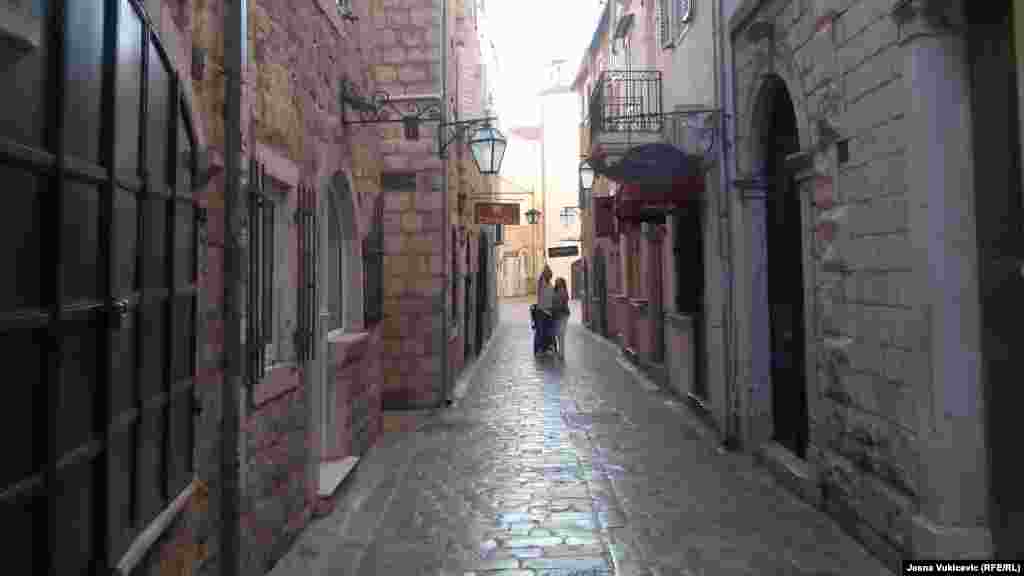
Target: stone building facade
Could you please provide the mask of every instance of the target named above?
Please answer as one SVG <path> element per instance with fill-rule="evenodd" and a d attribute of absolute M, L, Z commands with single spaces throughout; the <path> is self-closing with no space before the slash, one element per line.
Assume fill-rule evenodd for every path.
<path fill-rule="evenodd" d="M 751 451 L 799 495 L 828 512 L 895 570 L 901 558 L 1020 557 L 1021 506 L 1005 438 L 1012 419 L 1002 407 L 1017 400 L 1009 375 L 1009 334 L 1007 290 L 1020 282 L 1007 268 L 1020 219 L 1018 60 L 1013 57 L 1024 17 L 1008 3 L 979 4 L 884 0 L 730 1 L 660 4 L 661 14 L 636 15 L 650 24 L 686 4 L 691 18 L 669 45 L 652 48 L 668 94 L 684 94 L 691 73 L 678 77 L 675 65 L 688 37 L 709 18 L 722 33 L 705 53 L 717 55 L 712 110 L 721 114 L 711 131 L 717 150 L 708 167 L 702 208 L 703 262 L 685 267 L 677 255 L 678 218 L 652 219 L 633 230 L 599 227 L 615 185 L 599 177 L 584 222 L 584 253 L 592 272 L 585 318 L 592 329 L 618 339 L 630 358 L 668 354 L 661 382 L 692 398 L 726 444 Z M 595 74 L 612 58 L 608 47 L 617 23 L 601 21 L 577 81 L 585 113 Z M 713 315 L 700 335 L 673 319 L 672 301 L 703 275 L 702 312 Z M 659 299 L 666 304 L 664 326 L 645 324 L 631 311 Z M 632 278 L 657 278 L 660 267 L 661 289 L 650 290 Z M 684 150 L 687 142 L 665 133 L 662 140 Z M 694 346 L 696 336 L 706 338 L 703 349 Z"/>
<path fill-rule="evenodd" d="M 451 132 L 434 121 L 421 123 L 419 140 L 406 139 L 400 124 L 381 128 L 382 180 L 384 203 L 384 273 L 385 291 L 383 404 L 387 409 L 435 408 L 447 399 L 454 378 L 464 365 L 467 350 L 475 352 L 496 321 L 493 302 L 493 274 L 477 277 L 481 246 L 493 264 L 493 234 L 481 231 L 471 221 L 473 201 L 490 193 L 490 182 L 478 174 L 461 138 L 449 144 L 445 160 L 439 157 L 438 130 L 446 142 Z M 471 1 L 410 0 L 386 4 L 376 17 L 375 63 L 374 72 L 378 87 L 398 101 L 443 107 L 442 123 L 480 117 L 483 112 L 483 99 L 477 4 Z M 483 307 L 477 304 L 480 292 L 486 294 Z"/>
<path fill-rule="evenodd" d="M 993 343 L 1005 327 L 990 311 L 1010 277 L 991 284 L 1004 243 L 1015 241 L 1010 229 L 996 222 L 1019 222 L 1019 180 L 1014 163 L 1019 102 L 1011 47 L 1018 35 L 1010 2 L 974 8 L 962 3 L 878 2 L 742 3 L 730 20 L 736 90 L 736 159 L 739 176 L 757 179 L 766 171 L 766 141 L 790 138 L 798 147 L 784 161 L 799 201 L 804 288 L 807 425 L 807 467 L 785 465 L 786 475 L 892 565 L 900 557 L 975 557 L 1019 555 L 1019 501 L 1005 483 L 1019 477 L 1003 465 L 1008 455 L 997 432 L 1009 423 L 998 407 L 1006 397 L 1002 361 L 1007 349 Z M 767 366 L 750 361 L 749 438 L 756 443 L 770 438 L 778 411 L 767 403 L 778 388 Z M 756 223 L 758 201 L 743 201 L 747 235 L 738 242 L 748 270 L 757 269 L 765 256 Z M 752 358 L 766 357 L 756 332 L 767 321 L 753 316 L 741 330 Z M 744 308 L 754 313 L 765 288 L 739 281 L 752 291 L 737 295 Z M 782 110 L 792 118 L 783 129 L 766 116 Z"/>

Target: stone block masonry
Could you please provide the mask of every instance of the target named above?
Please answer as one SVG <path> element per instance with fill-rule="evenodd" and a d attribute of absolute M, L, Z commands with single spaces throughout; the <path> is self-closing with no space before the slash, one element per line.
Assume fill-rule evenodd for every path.
<path fill-rule="evenodd" d="M 917 264 L 911 250 L 906 177 L 907 110 L 910 103 L 902 76 L 904 55 L 897 41 L 897 27 L 890 16 L 891 2 L 817 0 L 805 2 L 763 2 L 752 20 L 767 19 L 773 22 L 777 43 L 750 43 L 736 30 L 737 128 L 741 141 L 758 133 L 757 120 L 750 116 L 763 76 L 776 74 L 785 81 L 799 122 L 801 149 L 810 155 L 810 164 L 800 178 L 801 197 L 807 204 L 804 241 L 812 248 L 804 272 L 809 275 L 808 308 L 815 311 L 807 341 L 817 359 L 808 369 L 811 440 L 809 456 L 826 508 L 883 559 L 897 558 L 907 546 L 906 531 L 920 489 L 916 471 L 920 391 L 928 381 L 927 353 L 911 295 L 919 288 Z M 826 123 L 836 131 L 848 152 L 841 162 L 836 150 L 817 128 Z M 753 146 L 738 145 L 740 172 L 754 173 Z"/>
<path fill-rule="evenodd" d="M 445 279 L 443 265 L 444 236 L 441 228 L 443 199 L 439 184 L 440 175 L 434 171 L 405 172 L 406 178 L 385 176 L 385 181 L 396 183 L 382 191 L 385 203 L 385 314 L 381 368 L 383 387 L 381 394 L 383 409 L 395 409 L 432 407 L 439 401 L 440 386 L 441 334 L 439 323 L 444 313 L 443 289 Z M 392 224 L 388 235 L 388 222 Z"/>

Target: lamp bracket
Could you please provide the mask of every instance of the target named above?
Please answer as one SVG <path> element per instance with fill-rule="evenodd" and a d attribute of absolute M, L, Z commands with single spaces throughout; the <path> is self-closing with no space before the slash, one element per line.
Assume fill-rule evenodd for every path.
<path fill-rule="evenodd" d="M 488 125 L 498 119 L 495 117 L 480 118 L 456 121 L 452 122 L 439 124 L 438 139 L 438 147 L 440 158 L 444 159 L 447 158 L 447 149 L 454 141 L 462 136 L 466 130 Z"/>
<path fill-rule="evenodd" d="M 440 121 L 441 115 L 441 97 L 434 95 L 391 96 L 387 91 L 379 90 L 368 96 L 363 94 L 359 87 L 347 78 L 342 78 L 340 85 L 340 100 L 343 125 L 372 125 L 377 124 Z M 350 108 L 358 113 L 358 119 L 350 119 L 346 112 Z"/>

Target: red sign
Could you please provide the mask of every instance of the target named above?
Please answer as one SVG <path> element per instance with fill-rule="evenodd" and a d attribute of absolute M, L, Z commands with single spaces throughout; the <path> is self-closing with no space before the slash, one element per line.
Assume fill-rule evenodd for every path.
<path fill-rule="evenodd" d="M 518 203 L 501 203 L 479 202 L 475 204 L 475 222 L 478 224 L 491 224 L 515 226 L 519 226 L 520 207 Z"/>

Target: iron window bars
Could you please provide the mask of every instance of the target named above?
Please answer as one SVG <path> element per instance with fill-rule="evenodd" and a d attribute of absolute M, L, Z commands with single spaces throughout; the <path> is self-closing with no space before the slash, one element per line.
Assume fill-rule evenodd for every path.
<path fill-rule="evenodd" d="M 248 207 L 249 211 L 248 237 L 249 257 L 247 310 L 247 351 L 249 382 L 252 387 L 265 376 L 268 358 L 267 348 L 273 341 L 274 292 L 273 288 L 274 270 L 275 203 L 266 189 L 266 177 L 264 165 L 251 156 L 249 163 Z"/>
<path fill-rule="evenodd" d="M 374 205 L 374 214 L 371 231 L 363 240 L 364 278 L 364 319 L 366 330 L 379 323 L 384 318 L 383 307 L 383 269 L 384 241 L 383 230 L 384 200 L 382 196 L 378 196 Z"/>
<path fill-rule="evenodd" d="M 298 250 L 300 257 L 298 269 L 298 308 L 297 329 L 295 333 L 295 347 L 301 361 L 312 360 L 315 356 L 315 332 L 316 328 L 317 292 L 318 238 L 319 233 L 315 189 L 301 184 L 298 189 L 298 207 L 295 218 L 298 229 Z"/>
<path fill-rule="evenodd" d="M 124 0 L 104 2 L 46 2 L 37 20 L 42 46 L 23 56 L 10 71 L 10 83 L 22 89 L 6 92 L 0 116 L 0 173 L 9 197 L 0 231 L 11 250 L 1 256 L 13 273 L 0 287 L 0 334 L 13 381 L 0 420 L 20 440 L 11 444 L 0 478 L 0 501 L 9 562 L 27 573 L 56 575 L 109 572 L 162 509 L 192 481 L 196 361 L 199 209 L 195 192 L 197 156 L 191 114 L 179 79 L 140 1 Z"/>

